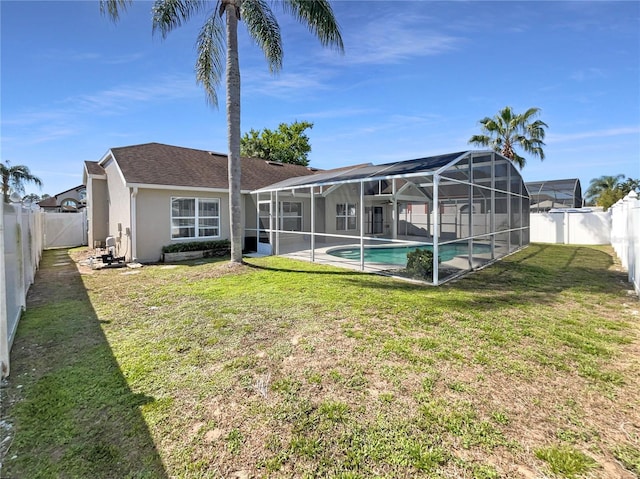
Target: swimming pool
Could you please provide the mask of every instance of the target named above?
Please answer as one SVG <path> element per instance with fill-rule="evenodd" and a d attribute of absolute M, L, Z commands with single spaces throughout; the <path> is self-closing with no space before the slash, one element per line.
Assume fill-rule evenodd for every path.
<path fill-rule="evenodd" d="M 364 258 L 365 262 L 381 263 L 390 264 L 401 266 L 406 266 L 408 253 L 419 249 L 432 251 L 434 247 L 430 244 L 422 244 L 420 245 L 394 246 L 373 247 L 369 246 L 365 246 L 364 251 Z M 439 246 L 439 253 L 440 261 L 448 261 L 459 255 L 468 255 L 468 242 L 462 243 L 450 243 Z M 360 260 L 360 247 L 345 247 L 326 251 L 330 255 L 346 259 L 355 260 Z M 483 244 L 474 244 L 474 254 L 486 253 L 491 251 L 491 246 Z"/>

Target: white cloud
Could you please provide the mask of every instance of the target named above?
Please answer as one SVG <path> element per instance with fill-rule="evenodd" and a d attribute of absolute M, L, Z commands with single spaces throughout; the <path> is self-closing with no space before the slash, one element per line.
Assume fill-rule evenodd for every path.
<path fill-rule="evenodd" d="M 192 77 L 167 77 L 151 84 L 139 85 L 123 85 L 91 94 L 68 98 L 64 101 L 73 109 L 85 112 L 110 113 L 129 110 L 133 104 L 145 103 L 191 97 L 201 93 Z"/>
<path fill-rule="evenodd" d="M 301 113 L 299 116 L 302 118 L 318 119 L 343 118 L 366 115 L 370 115 L 378 113 L 376 109 L 352 108 L 344 108 L 342 109 L 337 109 L 321 111 Z"/>
<path fill-rule="evenodd" d="M 299 94 L 303 94 L 307 97 L 318 91 L 330 89 L 326 81 L 327 72 L 323 71 L 291 72 L 283 72 L 275 76 L 270 74 L 265 70 L 256 69 L 250 70 L 248 69 L 242 73 L 243 82 L 242 91 L 243 95 L 250 95 L 255 94 L 262 95 L 266 95 L 278 98 L 289 99 L 293 96 Z"/>
<path fill-rule="evenodd" d="M 109 115 L 123 115 L 144 105 L 151 105 L 183 98 L 202 96 L 202 91 L 191 76 L 184 75 L 179 77 L 164 77 L 146 84 L 122 85 L 88 94 L 68 97 L 54 106 L 40 107 L 38 111 L 27 111 L 12 115 L 3 115 L 2 124 L 6 131 L 13 129 L 2 141 L 6 142 L 9 136 L 15 142 L 20 141 L 31 144 L 48 142 L 77 135 L 81 132 L 85 124 L 91 122 L 90 117 Z"/>
<path fill-rule="evenodd" d="M 433 27 L 425 28 L 426 19 L 422 16 L 405 12 L 405 14 L 383 19 L 376 19 L 368 23 L 361 29 L 354 33 L 345 32 L 347 36 L 346 42 L 348 53 L 348 63 L 353 64 L 389 64 L 398 63 L 413 58 L 437 55 L 457 50 L 464 41 L 464 38 L 436 32 Z"/>
<path fill-rule="evenodd" d="M 607 77 L 606 73 L 602 70 L 597 68 L 588 68 L 582 70 L 576 71 L 570 75 L 570 79 L 575 81 L 582 82 L 587 80 L 598 79 L 606 78 Z"/>
<path fill-rule="evenodd" d="M 544 142 L 551 144 L 552 143 L 558 143 L 589 139 L 596 139 L 626 135 L 636 135 L 640 134 L 640 126 L 634 126 L 630 127 L 623 127 L 575 133 L 561 134 L 548 134 Z"/>

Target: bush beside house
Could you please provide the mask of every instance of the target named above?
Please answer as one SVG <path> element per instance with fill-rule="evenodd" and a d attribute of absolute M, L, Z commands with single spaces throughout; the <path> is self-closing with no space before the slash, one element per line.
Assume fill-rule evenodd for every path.
<path fill-rule="evenodd" d="M 230 255 L 230 240 L 220 240 L 218 241 L 192 242 L 178 243 L 167 245 L 162 248 L 162 258 L 163 262 L 181 261 L 192 259 L 212 257 L 221 257 Z"/>

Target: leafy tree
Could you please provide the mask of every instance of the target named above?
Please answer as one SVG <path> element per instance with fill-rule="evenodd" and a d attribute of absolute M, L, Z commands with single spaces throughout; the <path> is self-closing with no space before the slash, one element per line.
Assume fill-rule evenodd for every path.
<path fill-rule="evenodd" d="M 8 162 L 0 162 L 0 173 L 2 177 L 2 194 L 5 203 L 8 203 L 11 191 L 15 191 L 19 193 L 24 193 L 24 184 L 29 182 L 41 187 L 42 183 L 41 179 L 33 175 L 27 166 L 23 165 L 12 165 Z"/>
<path fill-rule="evenodd" d="M 216 88 L 221 82 L 222 74 L 225 70 L 228 139 L 229 183 L 231 235 L 231 262 L 242 262 L 242 227 L 240 177 L 241 173 L 240 162 L 240 76 L 237 31 L 239 21 L 244 21 L 250 36 L 263 51 L 271 72 L 277 72 L 282 68 L 283 52 L 279 25 L 273 12 L 265 0 L 155 0 L 152 9 L 153 32 L 159 31 L 164 38 L 172 31 L 199 14 L 205 14 L 206 18 L 197 38 L 196 82 L 204 87 L 208 102 L 217 106 Z M 323 46 L 335 46 L 340 52 L 344 49 L 340 30 L 328 0 L 283 0 L 273 3 L 309 28 L 318 38 Z M 101 11 L 117 21 L 120 11 L 124 11 L 133 0 L 100 0 Z M 226 52 L 226 64 L 222 61 Z"/>
<path fill-rule="evenodd" d="M 483 135 L 473 135 L 468 142 L 483 147 L 488 147 L 508 158 L 518 165 L 522 169 L 525 165 L 526 159 L 518 154 L 514 148 L 519 147 L 525 152 L 544 160 L 545 156 L 543 151 L 545 130 L 549 126 L 541 120 L 531 120 L 540 114 L 540 108 L 529 108 L 524 114 L 516 114 L 511 107 L 507 106 L 501 110 L 493 118 L 487 117 L 479 121 Z"/>
<path fill-rule="evenodd" d="M 640 179 L 627 178 L 622 174 L 611 176 L 607 175 L 592 179 L 585 194 L 585 198 L 588 204 L 595 204 L 602 207 L 606 210 L 618 201 L 626 196 L 629 192 L 634 191 L 638 192 L 640 189 Z"/>
<path fill-rule="evenodd" d="M 273 131 L 266 128 L 261 132 L 252 129 L 241 138 L 241 155 L 286 163 L 296 164 L 304 166 L 308 166 L 308 154 L 311 150 L 308 137 L 304 131 L 313 127 L 313 123 L 296 121 L 289 125 L 285 123 L 280 123 L 277 130 Z"/>
<path fill-rule="evenodd" d="M 26 195 L 21 200 L 25 203 L 36 203 L 42 200 L 43 199 L 40 195 L 33 193 Z"/>
<path fill-rule="evenodd" d="M 590 204 L 597 204 L 597 201 L 604 191 L 613 190 L 625 176 L 622 173 L 614 176 L 607 176 L 607 175 L 592 179 L 586 192 L 585 193 L 585 200 Z"/>

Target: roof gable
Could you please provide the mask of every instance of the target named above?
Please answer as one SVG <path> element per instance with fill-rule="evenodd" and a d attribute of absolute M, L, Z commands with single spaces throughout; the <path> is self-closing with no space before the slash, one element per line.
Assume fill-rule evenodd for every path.
<path fill-rule="evenodd" d="M 104 176 L 105 172 L 103 168 L 99 163 L 100 162 L 92 161 L 85 161 L 85 170 L 87 175 L 94 176 Z"/>

